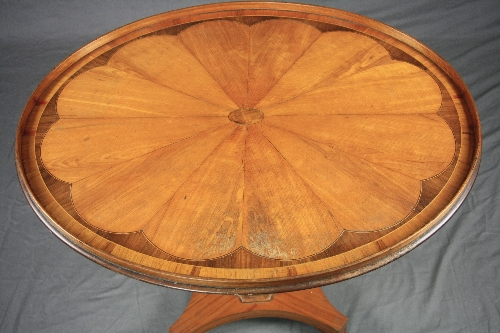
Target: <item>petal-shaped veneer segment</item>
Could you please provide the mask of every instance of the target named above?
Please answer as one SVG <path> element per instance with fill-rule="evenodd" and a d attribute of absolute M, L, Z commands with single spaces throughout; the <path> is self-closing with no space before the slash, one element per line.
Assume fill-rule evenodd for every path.
<path fill-rule="evenodd" d="M 254 126 L 250 126 L 248 130 L 245 159 L 245 189 L 244 193 L 246 208 L 243 230 L 245 245 L 252 252 L 269 258 L 286 259 L 300 258 L 314 254 L 324 249 L 332 243 L 340 234 L 339 230 L 327 208 L 299 176 L 292 167 L 264 136 Z"/>
<path fill-rule="evenodd" d="M 201 23 L 188 28 L 179 33 L 178 36 L 183 43 L 220 85 L 233 101 L 237 104 L 239 108 L 243 108 L 247 93 L 248 73 L 249 43 L 249 28 L 244 24 L 232 21 L 222 20 L 216 20 Z"/>
<path fill-rule="evenodd" d="M 241 243 L 241 231 L 244 189 L 244 163 L 245 137 L 246 127 L 238 126 L 230 136 L 216 148 L 213 152 L 177 191 L 172 198 L 144 229 L 144 233 L 154 245 L 172 255 L 183 258 L 200 260 L 221 256 L 235 250 Z"/>
<path fill-rule="evenodd" d="M 43 140 L 41 148 L 41 156 L 43 164 L 50 173 L 57 178 L 67 182 L 74 182 L 137 157 L 147 154 L 153 151 L 185 139 L 198 135 L 203 132 L 211 130 L 229 123 L 228 117 L 181 117 L 177 118 L 167 117 L 165 118 L 94 118 L 59 119 L 47 133 Z"/>
<path fill-rule="evenodd" d="M 127 44 L 118 50 L 108 61 L 107 65 L 148 80 L 222 107 L 232 110 L 237 108 L 236 104 L 231 100 L 218 84 L 192 54 L 176 36 L 162 35 L 139 39 Z"/>
<path fill-rule="evenodd" d="M 306 138 L 338 149 L 344 152 L 358 157 L 375 164 L 389 168 L 407 176 L 420 180 L 427 179 L 440 173 L 451 163 L 455 150 L 455 144 L 454 137 L 447 123 L 437 114 L 422 114 L 416 115 L 409 114 L 405 115 L 359 115 L 297 116 L 271 116 L 266 118 L 266 123 Z"/>
<path fill-rule="evenodd" d="M 262 99 L 281 77 L 321 34 L 321 32 L 312 26 L 293 20 L 267 20 L 251 26 L 250 31 L 250 52 L 248 88 L 248 94 L 245 108 L 252 108 Z"/>
<path fill-rule="evenodd" d="M 179 188 L 199 167 L 212 152 L 234 131 L 235 125 L 229 124 L 219 128 L 163 148 L 73 183 L 71 189 L 73 203 L 78 213 L 89 223 L 99 228 L 112 232 L 129 232 L 141 230 L 170 199 Z"/>
<path fill-rule="evenodd" d="M 265 110 L 266 116 L 275 115 L 362 114 L 401 114 L 436 113 L 439 109 L 442 99 L 439 87 L 432 77 L 418 67 L 404 62 L 393 61 L 383 65 L 377 66 L 337 81 L 327 86 L 319 88 Z"/>
<path fill-rule="evenodd" d="M 342 31 L 335 31 L 322 34 L 306 51 L 287 72 L 264 98 L 257 104 L 256 108 L 264 109 L 305 93 L 313 89 L 330 84 L 337 80 L 351 75 L 378 64 L 392 60 L 388 51 L 373 39 L 354 33 Z"/>
<path fill-rule="evenodd" d="M 90 70 L 73 79 L 62 91 L 57 102 L 57 111 L 59 116 L 63 118 L 91 118 L 138 117 L 168 117 L 203 116 L 227 116 L 228 111 L 223 108 L 171 89 L 111 67 L 101 66 Z"/>
<path fill-rule="evenodd" d="M 419 181 L 386 168 L 374 165 L 364 160 L 319 143 L 303 139 L 292 133 L 279 129 L 259 124 L 259 128 L 312 191 L 328 209 L 341 226 L 348 230 L 370 231 L 388 227 L 400 221 L 408 215 L 417 203 L 420 193 L 421 185 Z"/>

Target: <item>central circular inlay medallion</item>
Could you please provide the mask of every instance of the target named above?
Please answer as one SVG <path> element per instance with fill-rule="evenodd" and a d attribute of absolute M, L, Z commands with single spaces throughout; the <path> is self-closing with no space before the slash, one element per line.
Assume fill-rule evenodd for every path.
<path fill-rule="evenodd" d="M 229 120 L 230 120 L 235 123 L 243 125 L 249 125 L 257 123 L 263 120 L 264 116 L 263 112 L 257 109 L 239 109 L 231 112 L 228 116 Z"/>

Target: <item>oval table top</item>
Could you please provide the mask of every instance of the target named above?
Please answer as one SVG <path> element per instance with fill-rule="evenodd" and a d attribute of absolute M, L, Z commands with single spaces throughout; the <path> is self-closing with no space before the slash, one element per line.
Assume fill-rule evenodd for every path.
<path fill-rule="evenodd" d="M 41 83 L 26 106 L 18 128 L 16 153 L 19 178 L 29 201 L 44 223 L 72 248 L 112 270 L 146 281 L 180 289 L 225 293 L 270 293 L 316 287 L 358 275 L 392 261 L 419 244 L 445 223 L 467 195 L 479 168 L 481 138 L 478 114 L 469 90 L 449 64 L 428 48 L 403 33 L 371 19 L 335 9 L 286 3 L 249 2 L 206 5 L 160 14 L 117 29 L 81 48 L 58 66 Z"/>

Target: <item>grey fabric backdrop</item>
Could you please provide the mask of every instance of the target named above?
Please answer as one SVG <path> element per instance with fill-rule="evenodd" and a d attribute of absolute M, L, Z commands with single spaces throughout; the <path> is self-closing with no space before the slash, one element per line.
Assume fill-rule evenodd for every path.
<path fill-rule="evenodd" d="M 80 47 L 106 32 L 136 20 L 165 11 L 208 2 L 195 0 L 183 1 L 152 0 L 144 1 L 78 1 L 74 0 L 26 1 L 1 0 L 0 5 L 0 297 L 0 332 L 165 332 L 181 313 L 191 293 L 161 287 L 134 280 L 103 268 L 73 251 L 50 233 L 35 215 L 25 199 L 18 183 L 14 162 L 14 140 L 17 123 L 26 102 L 35 88 L 54 66 Z M 349 317 L 348 332 L 500 332 L 500 166 L 500 118 L 499 107 L 500 85 L 500 1 L 396 1 L 379 1 L 302 1 L 351 11 L 376 19 L 405 32 L 426 44 L 447 60 L 462 76 L 475 99 L 482 120 L 484 147 L 480 173 L 470 194 L 462 206 L 447 224 L 421 246 L 389 265 L 359 277 L 322 288 L 336 307 Z M 291 321 L 274 319 L 256 319 L 234 323 L 218 328 L 213 332 L 316 332 L 312 327 Z"/>

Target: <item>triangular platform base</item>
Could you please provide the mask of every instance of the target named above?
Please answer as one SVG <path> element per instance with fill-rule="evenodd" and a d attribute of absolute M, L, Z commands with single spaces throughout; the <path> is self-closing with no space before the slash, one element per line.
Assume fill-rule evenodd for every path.
<path fill-rule="evenodd" d="M 305 323 L 314 327 L 325 333 L 345 333 L 348 318 L 332 306 L 320 288 L 270 295 L 226 295 L 193 293 L 192 297 L 185 310 L 176 323 L 170 327 L 170 333 L 201 333 L 222 325 L 239 320 L 263 317 L 272 317 L 289 319 Z"/>

